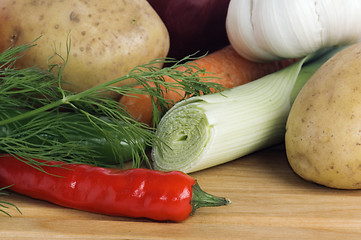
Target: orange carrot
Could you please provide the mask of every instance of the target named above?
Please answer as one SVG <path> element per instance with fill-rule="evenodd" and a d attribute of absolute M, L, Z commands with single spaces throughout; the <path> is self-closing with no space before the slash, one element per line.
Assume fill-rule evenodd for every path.
<path fill-rule="evenodd" d="M 284 60 L 275 62 L 259 63 L 250 61 L 240 56 L 230 45 L 226 47 L 193 61 L 195 62 L 200 69 L 203 69 L 207 72 L 198 76 L 203 77 L 207 77 L 207 81 L 211 81 L 220 84 L 226 88 L 232 88 L 252 81 L 279 70 L 295 62 L 297 60 L 295 59 Z M 152 107 L 150 95 L 132 94 L 128 96 L 122 96 L 119 101 L 132 116 L 137 120 L 152 126 Z M 180 90 L 168 91 L 164 92 L 164 97 L 170 101 L 178 102 L 183 99 L 184 91 Z M 164 80 L 167 82 L 175 82 L 175 80 L 165 75 Z M 185 67 L 181 66 L 176 69 L 182 71 L 186 69 Z M 154 83 L 149 83 L 150 87 L 154 87 Z M 142 88 L 142 86 L 138 86 L 135 88 Z"/>

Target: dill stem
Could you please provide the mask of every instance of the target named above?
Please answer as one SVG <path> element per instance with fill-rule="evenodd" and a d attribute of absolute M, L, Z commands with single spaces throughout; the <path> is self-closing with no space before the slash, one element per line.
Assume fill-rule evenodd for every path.
<path fill-rule="evenodd" d="M 68 104 L 72 102 L 80 99 L 87 96 L 92 93 L 105 88 L 113 84 L 124 80 L 130 78 L 129 74 L 124 76 L 113 80 L 106 83 L 101 84 L 91 88 L 79 93 L 72 95 L 64 96 L 63 98 L 43 106 L 38 108 L 7 119 L 1 120 L 0 122 L 0 126 L 8 124 L 12 122 L 18 121 L 24 119 L 37 115 L 37 114 L 60 106 L 64 104 Z"/>
<path fill-rule="evenodd" d="M 0 121 L 0 126 L 3 125 L 9 124 L 9 123 L 21 120 L 26 118 L 31 117 L 37 114 L 48 110 L 55 107 L 59 106 L 64 103 L 63 100 L 63 99 L 56 101 L 38 108 L 30 111 L 28 111 L 19 115 Z"/>

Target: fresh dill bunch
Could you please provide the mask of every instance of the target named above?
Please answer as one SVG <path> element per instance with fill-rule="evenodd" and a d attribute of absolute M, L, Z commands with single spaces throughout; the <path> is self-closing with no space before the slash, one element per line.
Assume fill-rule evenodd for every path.
<path fill-rule="evenodd" d="M 60 64 L 49 66 L 49 70 L 42 70 L 35 67 L 20 69 L 13 67 L 17 59 L 31 47 L 37 47 L 34 43 L 11 48 L 0 54 L 0 77 L 0 126 L 3 130 L 0 134 L 0 151 L 19 156 L 28 159 L 56 160 L 72 163 L 87 163 L 104 166 L 109 163 L 104 152 L 94 149 L 94 145 L 83 144 L 86 140 L 77 139 L 73 141 L 68 136 L 74 136 L 79 128 L 79 122 L 71 120 L 64 112 L 69 112 L 75 115 L 79 115 L 78 120 L 85 125 L 89 125 L 97 131 L 93 134 L 106 141 L 114 157 L 121 156 L 123 150 L 120 146 L 120 141 L 129 145 L 131 153 L 132 167 L 139 167 L 145 160 L 146 166 L 151 167 L 146 150 L 159 142 L 154 133 L 154 129 L 137 121 L 126 112 L 121 105 L 106 92 L 113 92 L 119 94 L 149 94 L 155 106 L 152 113 L 159 118 L 169 109 L 169 102 L 164 97 L 164 91 L 181 89 L 189 95 L 194 96 L 211 93 L 210 89 L 223 90 L 221 85 L 207 81 L 207 77 L 199 77 L 205 70 L 199 69 L 195 64 L 189 65 L 180 62 L 190 62 L 193 58 L 189 56 L 180 61 L 173 60 L 169 58 L 153 60 L 146 64 L 135 67 L 126 75 L 78 93 L 67 91 L 61 87 L 63 79 L 62 74 L 67 64 L 71 43 L 69 38 L 67 44 L 67 55 L 64 59 L 55 52 L 53 56 L 58 56 L 64 61 Z M 144 89 L 133 88 L 134 84 L 120 85 L 116 83 L 135 78 L 137 84 L 142 85 Z M 160 62 L 173 63 L 172 67 L 159 68 L 154 65 Z M 164 76 L 168 76 L 176 80 L 174 83 L 164 82 Z M 119 166 L 123 166 L 124 159 L 120 158 L 113 162 Z M 184 66 L 186 71 L 177 70 L 179 66 Z M 60 136 L 62 140 L 58 140 L 55 136 Z M 154 83 L 155 87 L 150 86 L 150 82 Z M 49 138 L 41 137 L 45 136 L 53 136 Z"/>

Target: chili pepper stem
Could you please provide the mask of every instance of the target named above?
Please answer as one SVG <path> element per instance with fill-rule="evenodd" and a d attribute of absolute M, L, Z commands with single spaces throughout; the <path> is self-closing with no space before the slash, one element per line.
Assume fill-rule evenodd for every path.
<path fill-rule="evenodd" d="M 192 209 L 191 215 L 193 215 L 196 210 L 201 207 L 213 207 L 227 205 L 231 203 L 229 199 L 222 197 L 215 196 L 207 193 L 201 189 L 198 183 L 196 182 L 192 187 L 193 193 L 191 201 Z"/>

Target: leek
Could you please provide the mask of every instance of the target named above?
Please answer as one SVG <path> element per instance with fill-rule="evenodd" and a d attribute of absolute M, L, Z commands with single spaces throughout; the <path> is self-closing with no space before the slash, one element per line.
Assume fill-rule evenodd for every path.
<path fill-rule="evenodd" d="M 284 138 L 286 121 L 292 104 L 301 88 L 319 67 L 343 47 L 338 47 L 308 56 L 288 67 L 254 81 L 238 87 L 214 94 L 199 96 L 184 100 L 178 103 L 163 116 L 156 130 L 156 137 L 160 139 L 160 143 L 153 146 L 151 154 L 155 170 L 180 170 L 188 173 L 200 170 L 224 163 L 276 144 L 283 142 Z"/>

